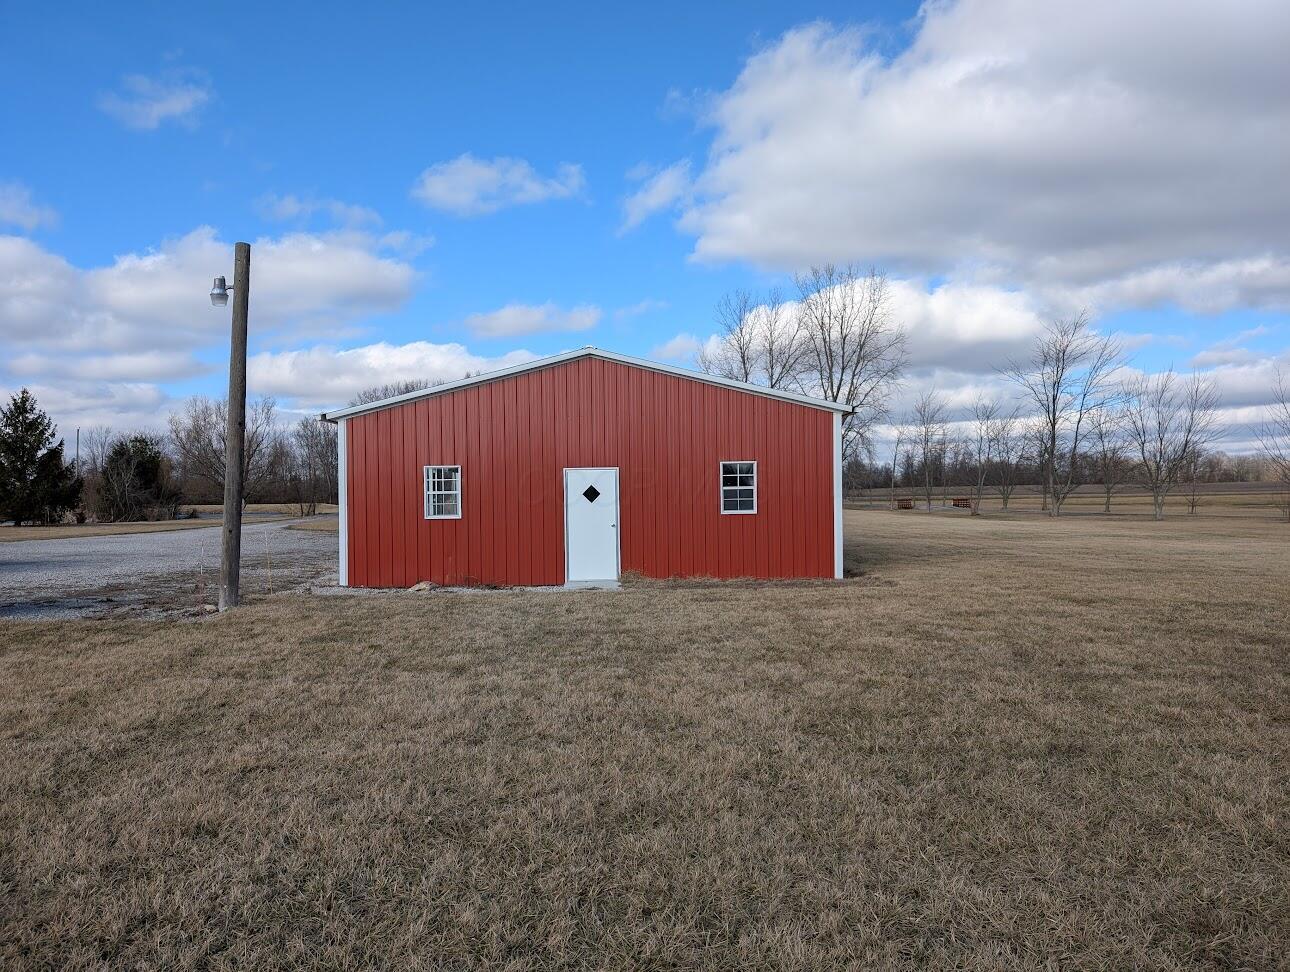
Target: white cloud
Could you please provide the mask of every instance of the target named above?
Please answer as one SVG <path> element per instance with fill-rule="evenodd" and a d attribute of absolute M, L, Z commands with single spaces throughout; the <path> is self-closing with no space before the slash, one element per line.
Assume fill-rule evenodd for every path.
<path fill-rule="evenodd" d="M 614 319 L 624 320 L 667 309 L 670 305 L 667 301 L 648 298 L 634 304 L 619 308 L 614 311 Z"/>
<path fill-rule="evenodd" d="M 467 153 L 455 159 L 433 165 L 423 171 L 413 186 L 412 196 L 431 208 L 446 211 L 459 216 L 475 216 L 494 212 L 507 207 L 573 197 L 583 192 L 585 179 L 580 165 L 560 163 L 554 176 L 542 177 L 527 160 L 504 157 L 484 160 Z"/>
<path fill-rule="evenodd" d="M 211 100 L 212 91 L 208 81 L 200 72 L 175 70 L 156 77 L 134 74 L 123 78 L 119 90 L 101 95 L 98 102 L 100 109 L 129 128 L 136 130 L 155 130 L 164 122 L 172 120 L 191 125 L 199 109 Z"/>
<path fill-rule="evenodd" d="M 687 120 L 700 120 L 709 112 L 714 98 L 713 92 L 695 88 L 686 92 L 674 87 L 667 91 L 659 111 L 660 118 L 671 121 L 682 119 Z"/>
<path fill-rule="evenodd" d="M 24 237 L 0 236 L 0 345 L 9 353 L 0 358 L 0 385 L 10 387 L 20 382 L 58 393 L 58 422 L 117 413 L 120 424 L 135 419 L 133 410 L 146 383 L 197 375 L 207 369 L 196 353 L 227 341 L 228 311 L 211 308 L 207 294 L 214 274 L 231 276 L 232 244 L 220 240 L 210 227 L 201 227 L 150 252 L 121 255 L 104 267 L 79 268 Z M 252 242 L 251 327 L 258 338 L 271 334 L 328 333 L 402 305 L 411 294 L 417 274 L 406 262 L 382 252 L 379 240 L 360 232 L 292 234 Z"/>
<path fill-rule="evenodd" d="M 1027 293 L 990 286 L 952 281 L 929 288 L 923 281 L 912 279 L 892 279 L 888 280 L 889 308 L 892 324 L 906 331 L 909 369 L 925 373 L 943 369 L 974 376 L 993 374 L 1011 357 L 1023 355 L 1042 328 L 1046 318 Z M 785 313 L 795 313 L 796 302 L 786 302 Z M 683 333 L 672 340 L 679 342 L 691 336 Z M 714 335 L 702 343 L 718 340 Z"/>
<path fill-rule="evenodd" d="M 893 321 L 906 329 L 911 368 L 947 367 L 968 373 L 991 373 L 1011 356 L 1022 354 L 1042 328 L 1044 317 L 1028 294 L 990 286 L 950 282 L 928 290 L 920 281 L 892 280 L 889 285 Z"/>
<path fill-rule="evenodd" d="M 697 355 L 703 345 L 697 337 L 689 333 L 682 332 L 676 335 L 667 341 L 654 347 L 650 353 L 650 357 L 659 360 L 688 365 L 693 365 Z"/>
<path fill-rule="evenodd" d="M 417 274 L 408 264 L 379 252 L 375 240 L 362 233 L 342 232 L 322 234 L 294 233 L 275 238 L 261 238 L 252 244 L 252 315 L 257 329 L 328 327 L 399 307 L 409 297 Z M 231 278 L 232 245 L 218 240 L 210 227 L 202 227 L 149 253 L 120 256 L 111 267 L 90 271 L 88 280 L 91 296 L 123 320 L 164 323 L 179 331 L 205 333 L 224 328 L 221 314 L 196 313 L 206 303 L 211 277 L 221 271 Z"/>
<path fill-rule="evenodd" d="M 131 382 L 173 380 L 195 376 L 210 371 L 210 367 L 196 360 L 190 353 L 182 351 L 145 350 L 102 355 L 92 354 L 80 356 L 34 352 L 18 354 L 9 361 L 8 370 L 14 377 L 37 376 L 47 379 L 80 379 L 96 381 L 116 381 Z"/>
<path fill-rule="evenodd" d="M 0 225 L 16 225 L 29 232 L 33 231 L 43 225 L 50 225 L 57 222 L 58 214 L 51 208 L 35 203 L 28 188 L 16 182 L 0 182 Z"/>
<path fill-rule="evenodd" d="M 1191 361 L 1192 368 L 1209 368 L 1222 365 L 1245 365 L 1254 364 L 1267 359 L 1267 355 L 1258 353 L 1242 346 L 1243 342 L 1264 337 L 1273 333 L 1275 328 L 1265 325 L 1257 325 L 1231 335 L 1196 354 Z"/>
<path fill-rule="evenodd" d="M 1276 328 L 1268 325 L 1260 324 L 1241 331 L 1230 337 L 1231 342 L 1240 342 L 1266 336 L 1274 332 Z"/>
<path fill-rule="evenodd" d="M 293 194 L 279 195 L 270 193 L 262 197 L 257 203 L 257 209 L 265 218 L 285 222 L 305 220 L 317 213 L 325 213 L 333 222 L 346 227 L 379 226 L 383 221 L 375 209 L 334 199 L 319 199 L 311 197 L 300 197 Z"/>
<path fill-rule="evenodd" d="M 624 200 L 622 221 L 619 231 L 620 235 L 634 229 L 653 214 L 670 208 L 688 198 L 691 190 L 690 160 L 682 160 L 645 178 L 640 188 Z"/>
<path fill-rule="evenodd" d="M 68 318 L 81 318 L 82 312 L 76 308 L 81 294 L 78 288 L 80 273 L 59 256 L 48 252 L 31 240 L 14 236 L 0 236 L 0 335 L 11 348 L 20 338 L 40 336 L 46 338 L 68 327 Z"/>
<path fill-rule="evenodd" d="M 1239 305 L 1290 306 L 1290 183 L 1283 171 L 1290 148 L 1290 62 L 1283 49 L 1290 32 L 1290 6 L 1277 0 L 1243 0 L 1234 4 L 1099 1 L 1041 6 L 1021 0 L 945 0 L 923 6 L 911 47 L 887 59 L 861 33 L 815 24 L 793 30 L 749 60 L 733 85 L 710 101 L 706 119 L 715 131 L 711 152 L 680 224 L 695 236 L 696 260 L 749 260 L 766 267 L 794 269 L 814 261 L 872 261 L 906 275 L 956 277 L 1064 296 L 1086 288 L 1107 304 L 1179 303 L 1206 311 Z"/>
<path fill-rule="evenodd" d="M 298 350 L 255 354 L 248 360 L 248 385 L 253 392 L 293 398 L 297 405 L 319 409 L 339 406 L 365 388 L 401 380 L 419 379 L 448 381 L 462 378 L 467 373 L 484 372 L 533 360 L 536 356 L 521 349 L 498 357 L 486 357 L 470 353 L 461 343 L 438 344 L 419 341 L 398 345 L 383 342 L 344 350 L 321 346 Z"/>
<path fill-rule="evenodd" d="M 601 320 L 602 312 L 597 306 L 583 305 L 564 310 L 549 302 L 541 305 L 511 304 L 494 311 L 469 315 L 464 323 L 473 334 L 485 338 L 498 338 L 550 332 L 574 332 L 587 330 L 593 327 Z"/>
<path fill-rule="evenodd" d="M 1283 373 L 1290 373 L 1290 353 L 1283 352 L 1278 355 L 1271 354 L 1238 362 L 1224 362 L 1202 372 L 1214 380 L 1223 407 L 1261 407 L 1271 403 L 1276 371 L 1279 367 Z"/>
<path fill-rule="evenodd" d="M 383 233 L 377 240 L 379 248 L 392 251 L 407 259 L 413 259 L 434 245 L 436 241 L 434 236 L 427 234 L 419 234 L 404 230 Z"/>
<path fill-rule="evenodd" d="M 1237 347 L 1224 347 L 1207 349 L 1195 355 L 1192 360 L 1193 367 L 1200 368 L 1208 368 L 1223 365 L 1237 365 L 1253 363 L 1259 361 L 1261 357 L 1248 349 Z"/>
<path fill-rule="evenodd" d="M 1148 307 L 1169 303 L 1195 313 L 1216 313 L 1236 307 L 1290 309 L 1290 257 L 1266 256 L 1220 261 L 1209 263 L 1196 262 L 1164 264 L 1094 284 L 1074 287 L 1052 286 L 1048 288 L 1055 305 L 1067 307 Z"/>
<path fill-rule="evenodd" d="M 155 384 L 144 382 L 108 383 L 82 380 L 63 383 L 15 382 L 0 380 L 0 402 L 5 402 L 22 387 L 27 387 L 36 398 L 41 408 L 51 416 L 57 425 L 57 434 L 65 440 L 68 457 L 72 455 L 75 430 L 105 425 L 120 429 L 164 429 L 168 411 L 175 401 Z"/>

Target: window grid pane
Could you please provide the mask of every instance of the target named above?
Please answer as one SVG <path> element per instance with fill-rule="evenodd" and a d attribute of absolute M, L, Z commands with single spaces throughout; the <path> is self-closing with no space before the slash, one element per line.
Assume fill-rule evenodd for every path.
<path fill-rule="evenodd" d="M 425 468 L 425 518 L 459 518 L 461 514 L 460 497 L 460 468 L 452 466 L 434 466 Z"/>
<path fill-rule="evenodd" d="M 755 463 L 747 461 L 721 462 L 721 510 L 726 513 L 756 513 L 756 481 Z"/>

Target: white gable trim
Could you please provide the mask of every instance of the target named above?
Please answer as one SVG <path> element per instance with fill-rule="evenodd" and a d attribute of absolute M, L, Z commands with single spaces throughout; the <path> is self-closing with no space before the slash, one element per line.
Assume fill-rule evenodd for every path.
<path fill-rule="evenodd" d="M 799 394 L 706 374 L 588 346 L 583 348 L 416 391 L 387 399 L 325 412 L 320 415 L 321 420 L 331 422 L 484 383 L 502 379 L 585 357 L 592 357 L 666 374 L 842 414 L 848 414 L 853 410 L 848 406 Z"/>

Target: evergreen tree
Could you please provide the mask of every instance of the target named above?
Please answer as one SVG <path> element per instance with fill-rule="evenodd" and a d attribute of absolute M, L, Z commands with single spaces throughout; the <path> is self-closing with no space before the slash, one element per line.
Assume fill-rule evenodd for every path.
<path fill-rule="evenodd" d="M 0 412 L 0 519 L 10 519 L 18 526 L 25 522 L 54 522 L 79 503 L 82 483 L 75 470 L 65 462 L 63 441 L 55 442 L 56 428 L 48 416 L 40 410 L 34 397 L 24 387 Z"/>

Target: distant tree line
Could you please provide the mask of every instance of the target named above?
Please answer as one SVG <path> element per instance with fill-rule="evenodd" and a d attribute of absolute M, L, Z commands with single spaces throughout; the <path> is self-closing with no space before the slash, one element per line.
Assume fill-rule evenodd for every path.
<path fill-rule="evenodd" d="M 994 455 L 980 462 L 970 441 L 951 435 L 948 442 L 931 450 L 931 462 L 922 461 L 919 449 L 907 446 L 899 450 L 894 479 L 891 462 L 871 461 L 864 457 L 853 457 L 844 464 L 844 490 L 849 494 L 890 490 L 894 488 L 906 496 L 913 490 L 925 496 L 925 484 L 930 478 L 934 497 L 968 495 L 977 488 L 983 497 L 996 496 L 1005 505 L 1019 487 L 1042 494 L 1042 467 L 1030 452 L 1012 457 Z M 1195 484 L 1279 482 L 1272 467 L 1260 454 L 1232 455 L 1218 449 L 1202 456 L 1183 486 Z M 1110 499 L 1138 485 L 1132 476 L 1133 466 L 1126 456 L 1112 455 L 1106 459 L 1091 451 L 1078 456 L 1078 484 L 1101 487 L 1105 511 L 1111 512 Z"/>
<path fill-rule="evenodd" d="M 1041 495 L 1041 508 L 1056 517 L 1077 487 L 1101 486 L 1104 512 L 1110 512 L 1115 494 L 1132 487 L 1149 493 L 1155 518 L 1164 518 L 1167 497 L 1182 494 L 1190 514 L 1202 503 L 1202 486 L 1209 483 L 1273 481 L 1282 485 L 1282 505 L 1290 518 L 1290 413 L 1286 382 L 1278 377 L 1272 416 L 1261 428 L 1259 454 L 1233 456 L 1212 447 L 1222 431 L 1218 423 L 1219 398 L 1211 381 L 1200 375 L 1178 376 L 1172 370 L 1149 376 L 1128 373 L 1116 341 L 1092 332 L 1081 315 L 1046 326 L 1027 359 L 1010 364 L 1004 373 L 1021 390 L 1016 399 L 976 397 L 962 420 L 951 421 L 950 401 L 934 390 L 921 395 L 908 412 L 894 421 L 891 452 L 885 463 L 873 455 L 849 457 L 844 468 L 844 488 L 851 491 L 885 489 L 894 505 L 898 493 L 918 495 L 927 510 L 964 494 L 976 514 L 985 495 L 997 495 L 1005 511 L 1019 486 L 1034 487 Z"/>
<path fill-rule="evenodd" d="M 81 433 L 79 463 L 28 390 L 22 389 L 0 412 L 0 522 L 51 524 L 67 520 L 106 522 L 172 519 L 189 514 L 195 506 L 223 502 L 227 401 L 195 395 L 168 417 L 166 432 L 92 427 Z M 248 402 L 244 467 L 245 502 L 287 504 L 303 515 L 315 513 L 321 504 L 337 502 L 337 426 L 309 416 L 284 426 L 273 397 L 261 397 Z M 363 390 L 349 404 L 367 403 L 429 387 L 440 382 L 414 380 L 391 383 Z"/>
<path fill-rule="evenodd" d="M 262 397 L 247 403 L 244 461 L 245 502 L 289 504 L 302 515 L 314 514 L 320 505 L 338 502 L 337 426 L 312 417 L 301 418 L 291 426 L 282 425 L 274 398 Z M 195 396 L 168 418 L 169 435 L 153 437 L 168 459 L 170 482 L 174 491 L 189 505 L 222 503 L 224 482 L 227 409 L 226 400 Z M 98 485 L 105 481 L 100 471 L 106 467 L 98 458 L 122 437 L 105 428 L 90 431 L 94 446 L 89 452 L 85 474 L 91 502 L 98 497 Z M 429 387 L 438 382 L 409 379 L 364 389 L 350 400 L 351 405 L 370 403 Z M 107 498 L 93 505 L 95 518 L 117 518 L 127 512 Z M 167 516 L 170 507 L 155 506 L 149 510 Z"/>
<path fill-rule="evenodd" d="M 81 473 L 84 483 L 83 507 L 86 517 L 100 522 L 172 519 L 199 505 L 223 503 L 227 402 L 197 395 L 168 417 L 166 433 L 151 431 L 119 431 L 106 426 L 91 427 L 81 435 Z M 281 424 L 275 400 L 264 396 L 247 403 L 244 461 L 245 502 L 290 504 L 303 515 L 315 513 L 320 504 L 336 502 L 336 427 L 315 418 L 303 418 L 288 427 Z"/>

